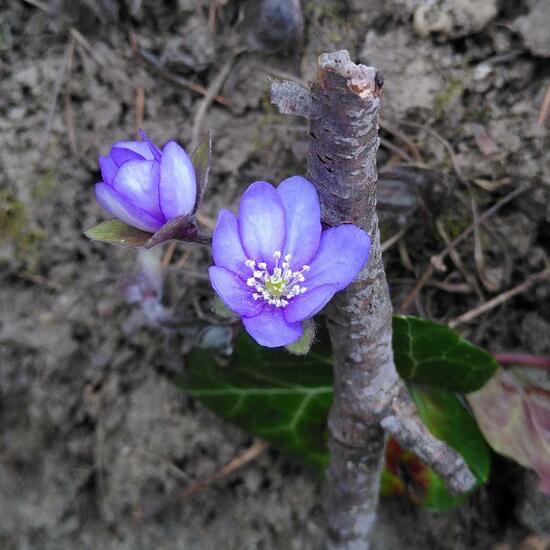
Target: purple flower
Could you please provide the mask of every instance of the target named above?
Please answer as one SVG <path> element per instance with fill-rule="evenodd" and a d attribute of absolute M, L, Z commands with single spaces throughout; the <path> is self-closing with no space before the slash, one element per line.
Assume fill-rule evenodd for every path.
<path fill-rule="evenodd" d="M 241 199 L 238 219 L 228 210 L 221 210 L 213 237 L 213 258 L 216 265 L 209 268 L 212 285 L 224 304 L 241 317 L 246 330 L 259 344 L 269 347 L 283 346 L 297 341 L 303 334 L 302 321 L 311 318 L 325 306 L 335 293 L 350 284 L 367 261 L 370 248 L 370 238 L 364 231 L 353 225 L 345 224 L 322 231 L 319 198 L 315 187 L 303 177 L 293 176 L 283 181 L 276 189 L 267 182 L 252 183 Z"/>
<path fill-rule="evenodd" d="M 115 143 L 112 147 L 109 155 L 100 157 L 99 161 L 103 181 L 95 186 L 96 197 L 101 206 L 121 221 L 144 231 L 154 233 L 173 218 L 191 213 L 195 206 L 197 190 L 194 167 L 189 156 L 182 147 L 174 141 L 167 142 L 162 151 L 151 142 L 144 132 L 140 132 L 145 141 L 128 141 Z"/>

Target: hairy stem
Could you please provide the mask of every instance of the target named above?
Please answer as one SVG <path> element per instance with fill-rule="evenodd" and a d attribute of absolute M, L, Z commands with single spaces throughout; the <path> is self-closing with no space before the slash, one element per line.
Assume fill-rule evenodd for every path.
<path fill-rule="evenodd" d="M 334 361 L 334 401 L 329 417 L 331 459 L 328 470 L 329 489 L 326 507 L 329 531 L 328 547 L 332 549 L 366 549 L 375 517 L 384 458 L 386 431 L 390 432 L 406 447 L 417 452 L 422 459 L 442 475 L 453 492 L 465 491 L 473 485 L 474 479 L 461 457 L 453 450 L 432 436 L 422 424 L 395 368 L 392 349 L 392 308 L 383 264 L 376 210 L 377 179 L 376 154 L 379 145 L 378 120 L 383 81 L 377 69 L 352 63 L 346 50 L 320 56 L 318 75 L 309 92 L 295 84 L 272 82 L 272 100 L 283 112 L 310 118 L 310 136 L 307 177 L 319 191 L 324 224 L 332 226 L 350 222 L 365 229 L 372 239 L 371 257 L 354 283 L 336 296 L 327 312 L 327 322 L 332 344 Z"/>

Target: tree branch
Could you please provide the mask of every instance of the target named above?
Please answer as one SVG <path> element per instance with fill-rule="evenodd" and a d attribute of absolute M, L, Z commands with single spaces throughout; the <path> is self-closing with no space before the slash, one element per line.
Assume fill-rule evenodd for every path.
<path fill-rule="evenodd" d="M 329 547 L 335 549 L 368 549 L 368 536 L 374 523 L 385 450 L 386 429 L 440 473 L 453 491 L 465 491 L 474 484 L 474 479 L 459 455 L 429 433 L 420 420 L 395 369 L 392 348 L 392 308 L 382 258 L 376 210 L 378 119 L 383 80 L 377 69 L 352 63 L 347 50 L 320 56 L 318 77 L 311 86 L 310 135 L 307 176 L 319 192 L 324 223 L 331 226 L 351 222 L 365 229 L 373 241 L 369 260 L 355 282 L 335 297 L 327 313 L 327 322 L 332 343 L 334 362 L 334 401 L 329 417 L 331 461 L 328 469 L 329 489 L 327 508 L 330 541 Z M 306 112 L 295 106 L 309 103 L 302 97 L 306 89 L 290 83 L 286 86 L 277 83 L 273 101 L 287 113 Z M 292 97 L 298 91 L 301 98 Z"/>
<path fill-rule="evenodd" d="M 391 413 L 382 419 L 381 426 L 397 440 L 401 446 L 415 453 L 423 462 L 429 466 L 446 481 L 447 487 L 452 494 L 459 494 L 469 489 L 474 481 L 472 475 L 460 454 L 432 435 L 424 425 L 416 412 L 416 408 L 403 383 L 398 395 L 393 401 L 391 407 Z"/>

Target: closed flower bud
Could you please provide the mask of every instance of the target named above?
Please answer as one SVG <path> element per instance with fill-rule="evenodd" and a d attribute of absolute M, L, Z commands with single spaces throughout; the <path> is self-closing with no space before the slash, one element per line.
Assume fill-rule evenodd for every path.
<path fill-rule="evenodd" d="M 102 207 L 117 218 L 129 225 L 147 232 L 155 233 L 167 223 L 177 217 L 191 214 L 196 210 L 197 188 L 195 170 L 189 156 L 183 148 L 174 141 L 169 141 L 161 150 L 148 139 L 144 132 L 140 132 L 145 141 L 128 141 L 115 143 L 112 147 L 109 155 L 100 157 L 99 162 L 103 181 L 95 185 L 96 198 Z"/>

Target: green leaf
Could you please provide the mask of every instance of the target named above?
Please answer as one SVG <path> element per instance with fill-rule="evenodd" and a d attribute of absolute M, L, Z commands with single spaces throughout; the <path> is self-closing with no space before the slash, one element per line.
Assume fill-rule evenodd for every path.
<path fill-rule="evenodd" d="M 245 332 L 241 330 L 234 343 L 234 353 L 225 365 L 220 365 L 220 358 L 209 350 L 193 349 L 187 357 L 186 369 L 176 380 L 177 385 L 224 418 L 233 422 L 248 432 L 267 439 L 283 450 L 300 458 L 307 464 L 323 470 L 328 460 L 327 445 L 326 419 L 332 400 L 332 373 L 330 356 L 326 348 L 320 343 L 314 345 L 307 356 L 294 356 L 282 349 L 272 349 L 259 347 Z"/>
<path fill-rule="evenodd" d="M 467 393 L 481 388 L 496 372 L 498 364 L 492 355 L 461 338 L 456 332 L 444 325 L 431 321 L 409 316 L 393 316 L 393 347 L 396 366 L 399 373 L 404 379 L 427 384 L 452 391 Z"/>
<path fill-rule="evenodd" d="M 332 364 L 327 335 L 321 330 L 309 354 L 304 356 L 291 355 L 283 349 L 272 349 L 260 347 L 242 330 L 234 342 L 234 353 L 229 359 L 222 358 L 211 350 L 195 349 L 187 356 L 186 369 L 176 380 L 180 388 L 201 400 L 204 405 L 248 432 L 264 438 L 283 450 L 322 471 L 328 462 L 326 418 L 332 401 Z M 435 436 L 443 440 L 462 454 L 480 484 L 487 479 L 489 470 L 489 451 L 473 418 L 460 397 L 448 391 L 411 383 L 411 393 L 423 420 Z M 412 453 L 402 451 L 397 457 L 388 456 L 388 463 L 383 482 L 387 494 L 406 492 L 417 502 L 434 509 L 445 509 L 461 503 L 466 496 L 452 496 L 447 492 L 444 482 Z M 453 368 L 454 363 L 447 358 L 438 362 L 434 362 L 431 368 Z M 416 341 L 416 319 L 413 318 L 412 340 Z M 466 349 L 478 349 L 468 344 Z M 465 342 L 456 338 L 460 345 Z"/>
<path fill-rule="evenodd" d="M 118 245 L 140 247 L 145 245 L 151 237 L 151 233 L 148 233 L 128 225 L 121 221 L 116 219 L 112 219 L 101 223 L 83 233 L 92 240 L 100 241 Z"/>
<path fill-rule="evenodd" d="M 409 384 L 408 388 L 422 421 L 434 436 L 445 442 L 462 456 L 479 484 L 487 481 L 490 467 L 490 455 L 489 448 L 474 418 L 461 397 L 448 391 L 426 386 L 421 387 L 415 384 Z"/>

